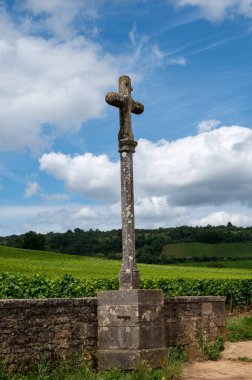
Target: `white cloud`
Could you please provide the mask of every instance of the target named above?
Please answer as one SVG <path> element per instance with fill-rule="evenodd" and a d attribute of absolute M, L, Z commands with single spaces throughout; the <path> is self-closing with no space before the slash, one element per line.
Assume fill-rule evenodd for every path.
<path fill-rule="evenodd" d="M 252 129 L 236 126 L 224 127 L 208 132 L 171 142 L 163 141 L 153 143 L 146 140 L 140 141 L 136 163 L 136 194 L 147 195 L 167 196 L 171 204 L 180 206 L 189 205 L 212 204 L 210 205 L 239 201 L 246 203 L 251 203 L 250 195 L 252 188 L 252 173 L 250 169 L 252 162 Z"/>
<path fill-rule="evenodd" d="M 136 24 L 134 24 L 131 30 L 130 29 L 128 36 L 129 34 L 129 38 L 132 45 L 136 45 L 137 44 L 136 29 Z"/>
<path fill-rule="evenodd" d="M 166 57 L 173 55 L 173 53 L 171 52 L 165 52 L 156 44 L 150 46 L 150 51 L 151 51 L 150 55 L 152 60 L 157 66 L 161 66 L 165 64 L 170 65 L 174 65 L 185 66 L 187 63 L 187 59 L 183 57 L 179 57 L 169 58 L 169 59 Z"/>
<path fill-rule="evenodd" d="M 41 37 L 29 36 L 16 29 L 5 12 L 1 10 L 0 15 L 0 79 L 1 83 L 0 98 L 0 150 L 20 150 L 28 147 L 34 154 L 49 147 L 55 133 L 59 132 L 77 132 L 88 119 L 101 116 L 105 105 L 104 94 L 109 88 L 113 87 L 118 75 L 118 65 L 112 56 L 104 53 L 98 45 L 89 42 L 83 37 L 76 37 L 63 42 L 55 38 L 47 39 Z M 52 130 L 48 134 L 48 124 Z M 47 129 L 43 128 L 47 124 Z"/>
<path fill-rule="evenodd" d="M 221 124 L 221 122 L 215 119 L 211 119 L 209 120 L 205 120 L 199 123 L 197 127 L 197 129 L 199 133 L 208 132 L 217 127 Z"/>
<path fill-rule="evenodd" d="M 40 196 L 43 199 L 47 201 L 54 202 L 63 202 L 69 199 L 71 197 L 68 194 L 64 193 L 49 194 L 41 193 Z"/>
<path fill-rule="evenodd" d="M 164 52 L 160 49 L 158 45 L 154 44 L 155 45 L 151 46 L 152 59 L 159 65 L 161 65 L 165 62 L 164 61 L 166 55 L 165 52 Z"/>
<path fill-rule="evenodd" d="M 56 178 L 63 181 L 67 189 L 81 194 L 88 197 L 98 199 L 112 199 L 119 195 L 119 163 L 112 163 L 106 155 L 95 156 L 91 153 L 87 153 L 81 156 L 76 156 L 72 157 L 61 153 L 49 153 L 42 156 L 40 160 L 40 169 L 52 175 Z"/>
<path fill-rule="evenodd" d="M 29 182 L 26 187 L 25 189 L 24 196 L 26 198 L 31 198 L 35 196 L 36 196 L 46 201 L 53 202 L 63 202 L 70 198 L 69 194 L 63 193 L 48 194 L 42 191 L 42 189 L 40 185 L 36 182 Z"/>
<path fill-rule="evenodd" d="M 39 184 L 36 182 L 31 182 L 30 184 L 29 182 L 25 190 L 24 195 L 26 198 L 30 198 L 34 196 L 39 194 L 40 190 L 41 190 Z"/>
<path fill-rule="evenodd" d="M 167 62 L 172 65 L 176 65 L 185 66 L 187 63 L 187 59 L 183 57 L 181 58 L 177 58 L 171 59 Z"/>
<path fill-rule="evenodd" d="M 28 26 L 31 31 L 38 31 L 45 30 L 60 38 L 65 38 L 71 36 L 76 33 L 74 22 L 75 21 L 81 18 L 83 24 L 84 22 L 90 20 L 98 18 L 98 10 L 104 1 L 100 0 L 45 0 L 41 1 L 33 0 L 24 0 L 19 3 L 20 9 L 31 12 L 33 16 L 40 17 L 40 19 L 34 22 L 30 17 L 26 19 L 26 27 Z"/>
<path fill-rule="evenodd" d="M 62 232 L 71 229 L 78 228 L 85 229 L 96 228 L 100 225 L 104 229 L 106 229 L 106 219 L 103 215 L 103 210 L 96 210 L 96 208 L 91 209 L 80 204 L 72 204 L 70 205 L 61 205 L 57 206 L 53 205 L 38 205 L 34 206 L 28 205 L 22 206 L 18 205 L 12 206 L 0 206 L 0 210 L 2 217 L 0 224 L 0 236 L 4 236 L 8 234 L 17 234 L 24 233 L 30 230 L 43 233 L 54 231 Z"/>
<path fill-rule="evenodd" d="M 30 230 L 43 233 L 52 231 L 57 232 L 64 232 L 70 229 L 80 228 L 85 230 L 98 228 L 102 230 L 118 229 L 121 228 L 120 203 L 116 203 L 111 206 L 83 206 L 83 204 L 56 205 L 38 205 L 34 206 L 28 205 L 0 206 L 0 212 L 2 217 L 0 223 L 0 236 L 25 233 Z M 230 220 L 232 224 L 239 226 L 245 226 L 252 225 L 252 218 L 251 209 L 238 203 L 234 205 L 226 205 L 222 208 L 218 207 L 174 207 L 163 197 L 148 197 L 136 200 L 136 228 L 153 228 L 186 225 L 205 225 L 209 224 L 214 225 L 227 224 Z"/>
<path fill-rule="evenodd" d="M 32 230 L 37 232 L 44 233 L 52 231 L 57 232 L 64 232 L 70 229 L 80 228 L 86 230 L 99 228 L 102 230 L 107 230 L 121 227 L 121 220 L 120 216 L 114 216 L 111 218 L 110 208 L 102 206 L 83 206 L 83 204 L 53 205 L 44 205 L 26 205 L 0 206 L 0 212 L 2 217 L 0 221 L 0 236 L 4 236 L 14 234 L 20 234 Z"/>
<path fill-rule="evenodd" d="M 155 143 L 141 139 L 134 158 L 135 168 L 135 190 L 136 198 L 153 197 L 165 197 L 171 205 L 178 207 L 191 206 L 225 204 L 229 202 L 239 202 L 251 204 L 252 178 L 252 173 L 250 169 L 252 165 L 252 129 L 236 126 L 223 127 L 193 136 L 180 139 L 171 142 L 163 140 Z M 113 200 L 119 199 L 119 162 L 115 163 L 109 160 L 106 155 L 95 156 L 90 153 L 72 157 L 59 153 L 50 153 L 42 156 L 40 160 L 40 168 L 63 182 L 68 190 L 77 192 L 83 195 L 94 199 Z"/>
<path fill-rule="evenodd" d="M 135 214 L 138 227 L 141 226 L 149 227 L 160 226 L 170 224 L 171 220 L 176 224 L 178 223 L 178 219 L 182 217 L 184 218 L 187 212 L 188 208 L 184 207 L 179 207 L 173 206 L 169 203 L 168 199 L 164 196 L 152 196 L 148 197 L 137 198 L 135 201 Z M 119 201 L 110 206 L 109 211 L 110 214 L 119 218 L 121 214 L 121 202 Z"/>
<path fill-rule="evenodd" d="M 245 226 L 252 225 L 252 219 L 251 215 L 244 215 L 244 214 L 240 212 L 233 213 L 232 211 L 226 212 L 228 211 L 215 211 L 204 217 L 198 220 L 197 220 L 196 224 L 203 226 L 209 225 L 225 225 L 229 222 L 236 226 Z"/>
<path fill-rule="evenodd" d="M 141 73 L 148 72 L 150 68 L 154 68 L 166 65 L 175 65 L 184 66 L 187 62 L 186 58 L 182 57 L 176 57 L 172 58 L 177 52 L 170 51 L 168 52 L 164 51 L 157 43 L 152 43 L 150 36 L 138 33 L 136 25 L 135 23 L 128 34 L 132 47 L 132 52 L 127 59 L 128 65 L 134 66 L 134 71 Z"/>
<path fill-rule="evenodd" d="M 99 212 L 96 211 L 90 207 L 81 207 L 77 212 L 73 213 L 72 218 L 75 220 L 79 220 L 86 219 L 93 220 L 97 221 L 97 220 L 99 217 Z"/>
<path fill-rule="evenodd" d="M 73 0 L 38 2 L 34 0 L 28 0 L 22 5 L 34 13 L 43 16 L 31 22 L 40 25 L 42 29 L 32 34 L 26 19 L 23 25 L 23 30 L 19 24 L 13 22 L 7 12 L 0 8 L 0 79 L 1 83 L 0 96 L 0 150 L 7 151 L 20 151 L 28 148 L 35 156 L 48 149 L 59 134 L 70 133 L 77 133 L 86 121 L 94 118 L 101 117 L 105 108 L 104 94 L 116 85 L 118 76 L 121 71 L 131 72 L 132 78 L 139 78 L 141 73 L 150 66 L 157 65 L 162 56 L 162 52 L 150 44 L 146 36 L 141 36 L 129 52 L 121 54 L 115 57 L 103 51 L 102 47 L 83 36 L 71 33 L 65 39 L 58 35 L 56 31 L 52 31 L 52 38 L 44 37 L 43 28 L 40 23 L 51 15 L 62 21 L 61 12 L 66 13 L 71 30 L 71 19 L 79 14 L 78 6 L 86 13 L 90 13 L 90 9 L 94 9 L 92 18 L 100 2 Z M 137 38 L 132 30 L 132 41 Z"/>
<path fill-rule="evenodd" d="M 188 6 L 198 7 L 202 13 L 202 16 L 211 21 L 220 21 L 227 17 L 232 17 L 236 15 L 242 15 L 245 17 L 252 18 L 252 0 L 171 0 L 171 2 L 179 7 L 183 7 Z"/>

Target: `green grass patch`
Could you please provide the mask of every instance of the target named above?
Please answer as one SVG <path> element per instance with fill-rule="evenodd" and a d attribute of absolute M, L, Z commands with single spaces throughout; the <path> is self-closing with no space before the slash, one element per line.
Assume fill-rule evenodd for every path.
<path fill-rule="evenodd" d="M 252 257 L 252 243 L 218 243 L 214 244 L 198 243 L 179 243 L 177 244 L 168 244 L 164 246 L 163 251 L 167 256 L 171 256 L 175 258 L 194 257 L 210 257 L 215 256 L 224 257 L 245 258 Z"/>
<path fill-rule="evenodd" d="M 202 338 L 200 346 L 203 359 L 208 360 L 216 361 L 217 360 L 220 358 L 220 354 L 224 349 L 224 342 L 222 337 L 220 336 L 219 336 L 214 340 L 216 341 L 212 342 L 206 343 Z"/>
<path fill-rule="evenodd" d="M 0 247 L 0 273 L 6 272 L 13 273 L 19 273 L 25 275 L 41 274 L 53 279 L 62 277 L 66 273 L 80 280 L 97 279 L 105 278 L 110 279 L 117 277 L 120 270 L 121 264 L 121 260 L 110 260 L 92 257 L 62 254 L 53 252 L 36 251 L 7 247 Z M 229 268 L 216 268 L 168 265 L 138 264 L 142 279 L 158 279 L 162 278 L 175 279 L 179 278 L 192 279 L 252 279 L 252 270 Z"/>
<path fill-rule="evenodd" d="M 168 357 L 166 366 L 161 369 L 153 369 L 146 363 L 141 364 L 137 370 L 128 372 L 116 370 L 97 373 L 84 364 L 85 365 L 78 363 L 74 365 L 66 361 L 62 361 L 58 363 L 49 363 L 44 360 L 39 363 L 37 370 L 34 374 L 20 375 L 22 374 L 13 374 L 8 372 L 8 368 L 3 365 L 0 368 L 0 380 L 180 380 L 184 363 L 186 360 L 186 356 L 180 348 L 176 347 L 170 347 L 167 351 Z"/>
<path fill-rule="evenodd" d="M 252 259 L 250 260 L 221 260 L 202 262 L 198 262 L 180 263 L 176 263 L 176 265 L 181 266 L 203 267 L 212 268 L 227 268 L 246 269 L 251 270 L 252 268 Z"/>
<path fill-rule="evenodd" d="M 242 317 L 232 318 L 228 318 L 227 321 L 227 337 L 229 341 L 234 342 L 241 341 L 252 340 L 252 316 L 250 317 L 246 317 L 240 318 Z"/>
<path fill-rule="evenodd" d="M 237 361 L 238 360 L 239 361 L 248 362 L 252 362 L 252 359 L 245 356 L 243 357 L 238 357 Z"/>

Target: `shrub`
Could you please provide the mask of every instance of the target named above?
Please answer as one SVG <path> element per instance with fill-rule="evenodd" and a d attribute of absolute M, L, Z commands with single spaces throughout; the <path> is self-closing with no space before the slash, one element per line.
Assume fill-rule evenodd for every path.
<path fill-rule="evenodd" d="M 204 359 L 212 360 L 215 361 L 219 359 L 221 351 L 225 350 L 224 349 L 224 342 L 222 337 L 220 336 L 218 336 L 215 340 L 214 342 L 206 343 L 202 338 L 201 343 L 201 351 Z"/>
<path fill-rule="evenodd" d="M 82 281 L 66 274 L 62 278 L 51 279 L 44 276 L 36 274 L 31 276 L 26 276 L 18 274 L 4 273 L 0 275 L 0 298 L 51 298 L 82 297 L 91 297 L 96 296 L 98 290 L 117 290 L 119 285 L 118 278 L 110 279 L 97 279 Z M 170 297 L 177 296 L 226 296 L 228 306 L 243 308 L 251 304 L 252 296 L 252 279 L 186 279 L 182 278 L 170 279 L 164 279 L 150 279 L 141 281 L 141 287 L 145 289 L 162 289 L 165 295 Z"/>

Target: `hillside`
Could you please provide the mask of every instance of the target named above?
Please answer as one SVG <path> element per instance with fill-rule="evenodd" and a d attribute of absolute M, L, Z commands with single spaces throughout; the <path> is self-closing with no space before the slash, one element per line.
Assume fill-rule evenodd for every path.
<path fill-rule="evenodd" d="M 195 243 L 181 243 L 179 244 L 171 244 L 163 246 L 162 261 L 167 263 L 179 265 L 207 267 L 214 268 L 229 268 L 252 269 L 252 243 L 221 243 L 217 244 Z"/>
<path fill-rule="evenodd" d="M 226 226 L 217 226 L 195 227 L 186 226 L 154 229 L 136 229 L 136 252 L 138 262 L 157 264 L 161 263 L 164 264 L 185 262 L 214 261 L 226 258 L 234 260 L 252 258 L 252 227 L 243 228 L 234 226 L 229 222 Z M 41 234 L 31 231 L 21 235 L 16 235 L 0 237 L 0 245 L 21 248 L 48 251 L 52 251 L 61 253 L 85 256 L 92 256 L 117 259 L 121 257 L 121 249 L 122 245 L 121 236 L 121 230 L 101 231 L 97 229 L 85 231 L 77 228 L 63 233 L 58 233 L 52 232 L 45 234 Z"/>
<path fill-rule="evenodd" d="M 82 280 L 90 279 L 109 278 L 113 278 L 118 277 L 121 263 L 119 260 L 112 260 L 90 257 L 84 257 L 77 255 L 69 255 L 52 252 L 36 251 L 5 247 L 0 247 L 0 273 L 6 272 L 23 274 L 27 275 L 38 274 L 42 274 L 52 278 L 56 278 L 60 277 L 66 273 Z M 156 265 L 140 264 L 138 265 L 142 279 L 154 279 L 163 278 L 176 279 L 180 278 L 193 279 L 221 279 L 225 278 L 232 279 L 241 279 L 252 278 L 252 273 L 250 270 L 234 269 L 235 268 L 225 269 L 188 267 L 169 265 Z"/>
<path fill-rule="evenodd" d="M 206 257 L 223 257 L 233 259 L 248 258 L 252 258 L 252 243 L 218 243 L 214 244 L 200 243 L 181 243 L 177 244 L 169 244 L 165 245 L 163 249 L 163 253 L 167 255 L 175 258 Z"/>

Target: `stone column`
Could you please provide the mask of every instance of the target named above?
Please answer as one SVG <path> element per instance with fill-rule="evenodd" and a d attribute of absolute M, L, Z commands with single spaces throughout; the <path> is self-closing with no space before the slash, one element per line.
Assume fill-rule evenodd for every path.
<path fill-rule="evenodd" d="M 122 238 L 123 260 L 120 275 L 120 289 L 138 289 L 140 286 L 139 272 L 137 268 L 135 256 L 135 233 L 134 210 L 134 200 L 133 177 L 133 151 L 120 151 L 121 171 L 121 199 L 122 221 Z"/>
<path fill-rule="evenodd" d="M 163 292 L 159 290 L 145 290 L 139 289 L 140 285 L 139 274 L 136 263 L 135 254 L 134 198 L 133 179 L 133 154 L 137 145 L 131 128 L 131 113 L 141 114 L 144 109 L 142 104 L 133 100 L 131 96 L 132 87 L 130 77 L 124 76 L 119 78 L 119 93 L 107 93 L 106 98 L 107 103 L 120 109 L 119 149 L 121 165 L 121 191 L 123 259 L 120 275 L 120 290 L 115 291 L 98 292 L 98 368 L 107 370 L 117 368 L 128 370 L 137 368 L 145 363 L 155 368 L 161 367 L 166 362 L 165 338 L 163 313 L 164 301 Z"/>

